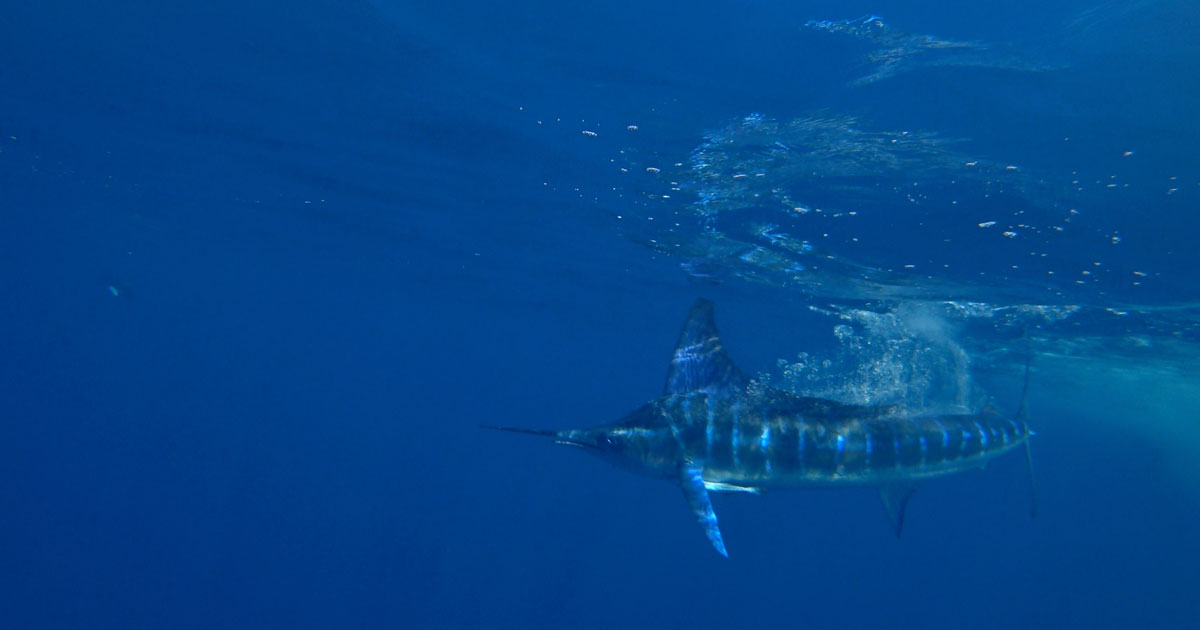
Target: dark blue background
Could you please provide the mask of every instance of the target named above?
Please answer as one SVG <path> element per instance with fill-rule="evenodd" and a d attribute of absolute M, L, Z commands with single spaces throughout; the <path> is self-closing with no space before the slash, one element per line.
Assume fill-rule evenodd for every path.
<path fill-rule="evenodd" d="M 619 129 L 635 121 L 684 154 L 707 129 L 753 110 L 788 116 L 813 108 L 856 108 L 886 125 L 937 129 L 1047 169 L 1157 177 L 1173 167 L 1189 187 L 1195 183 L 1196 23 L 1186 3 L 1133 3 L 1128 14 L 1110 6 L 1089 29 L 1067 27 L 1086 2 L 1045 14 L 1044 3 L 986 3 L 952 9 L 897 2 L 848 7 L 843 3 L 494 3 L 216 2 L 196 4 L 36 2 L 0 9 L 0 497 L 0 625 L 7 627 L 753 627 L 1190 627 L 1200 615 L 1196 472 L 1181 463 L 1196 443 L 1194 365 L 1138 371 L 1041 369 L 1031 397 L 1043 515 L 1029 520 L 1023 463 L 1014 455 L 981 472 L 932 483 L 913 499 L 905 539 L 893 539 L 872 490 L 820 491 L 716 499 L 732 560 L 712 554 L 673 486 L 630 476 L 562 448 L 478 429 L 480 423 L 560 427 L 605 423 L 658 394 L 679 323 L 698 293 L 715 299 L 728 347 L 753 372 L 805 349 L 828 347 L 831 322 L 806 311 L 804 297 L 762 287 L 690 283 L 674 263 L 622 239 L 604 207 L 612 133 L 588 145 L 579 128 Z M 859 52 L 847 43 L 801 37 L 800 23 L 873 12 L 918 31 L 1023 45 L 1078 70 L 1024 83 L 1004 72 L 946 86 L 933 70 L 859 91 L 845 89 Z M 1099 219 L 1140 235 L 1119 256 L 1152 264 L 1165 276 L 1142 297 L 1147 304 L 1177 304 L 1196 299 L 1195 203 L 1152 206 L 1137 199 L 1136 209 Z M 1020 387 L 1010 370 L 980 377 L 1001 399 Z M 1131 167 L 1118 156 L 1130 146 L 1145 160 Z M 1087 138 L 1083 146 L 1051 143 L 1058 134 Z"/>

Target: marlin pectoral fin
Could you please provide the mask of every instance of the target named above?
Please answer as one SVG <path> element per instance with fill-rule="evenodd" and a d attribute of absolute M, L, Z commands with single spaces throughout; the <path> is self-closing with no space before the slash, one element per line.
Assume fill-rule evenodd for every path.
<path fill-rule="evenodd" d="M 1036 518 L 1038 511 L 1038 504 L 1035 479 L 1033 472 L 1033 464 L 1029 438 L 1035 433 L 1030 430 L 1024 441 L 1024 447 L 1028 472 L 1029 488 L 1031 503 L 1031 517 Z M 1029 353 L 1026 358 L 1023 381 L 1023 386 L 1017 419 L 1022 422 L 1028 422 L 1028 412 L 1027 399 L 1030 386 L 1031 375 L 1032 347 L 1028 348 Z M 1026 339 L 1028 346 L 1028 333 Z"/>
<path fill-rule="evenodd" d="M 757 495 L 763 491 L 759 488 L 742 486 L 720 482 L 704 481 L 704 486 L 708 491 L 717 492 L 741 492 L 754 494 Z"/>
<path fill-rule="evenodd" d="M 689 462 L 685 462 L 680 468 L 680 482 L 685 497 L 698 522 L 704 530 L 707 537 L 716 550 L 724 557 L 729 557 L 718 526 L 717 518 L 702 476 L 700 468 Z"/>
<path fill-rule="evenodd" d="M 1033 471 L 1032 456 L 1030 446 L 1029 438 L 1026 436 L 1024 447 L 1028 472 L 1030 498 L 1031 502 L 1031 517 L 1036 518 L 1038 511 L 1038 503 L 1035 479 Z"/>
<path fill-rule="evenodd" d="M 891 484 L 883 486 L 880 490 L 882 501 L 894 533 L 897 537 L 901 537 L 906 509 L 908 502 L 916 488 L 909 484 Z"/>

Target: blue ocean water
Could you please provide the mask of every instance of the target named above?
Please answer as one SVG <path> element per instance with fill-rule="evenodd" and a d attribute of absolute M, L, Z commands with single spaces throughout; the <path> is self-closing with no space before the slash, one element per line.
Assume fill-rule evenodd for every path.
<path fill-rule="evenodd" d="M 489 3 L 322 2 L 90 3 L 49 0 L 0 8 L 0 327 L 0 497 L 0 625 L 13 628 L 410 627 L 1196 627 L 1200 581 L 1199 252 L 1200 142 L 1200 8 L 1183 0 L 968 3 L 725 2 Z M 658 395 L 680 324 L 697 296 L 713 299 L 727 349 L 747 372 L 803 394 L 925 408 L 1017 408 L 1025 359 L 1033 356 L 1029 405 L 1041 514 L 1030 520 L 1025 461 L 1014 453 L 981 470 L 927 483 L 913 497 L 903 539 L 894 538 L 872 489 L 827 489 L 715 497 L 731 559 L 713 554 L 676 488 L 536 440 L 481 430 L 480 424 L 562 428 L 608 423 Z"/>

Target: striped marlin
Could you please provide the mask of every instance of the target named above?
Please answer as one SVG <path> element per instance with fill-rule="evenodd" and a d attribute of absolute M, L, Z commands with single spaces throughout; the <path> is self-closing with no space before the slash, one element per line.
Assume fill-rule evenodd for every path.
<path fill-rule="evenodd" d="M 893 407 L 862 406 L 794 394 L 754 382 L 736 367 L 723 348 L 715 323 L 713 302 L 701 299 L 695 304 L 683 328 L 669 368 L 664 396 L 646 403 L 615 423 L 586 429 L 549 430 L 500 427 L 487 428 L 552 437 L 557 443 L 580 447 L 619 466 L 677 483 L 709 541 L 721 555 L 728 557 L 709 492 L 747 492 L 757 494 L 766 489 L 862 485 L 878 487 L 894 533 L 900 536 L 909 499 L 919 482 L 982 467 L 989 460 L 1022 446 L 1028 459 L 1031 431 L 1026 422 L 1024 394 L 1018 416 L 1009 418 L 990 411 L 977 414 L 903 414 Z"/>

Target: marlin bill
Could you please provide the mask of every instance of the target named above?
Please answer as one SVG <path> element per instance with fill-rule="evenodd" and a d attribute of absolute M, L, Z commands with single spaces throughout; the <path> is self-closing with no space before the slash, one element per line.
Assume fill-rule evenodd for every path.
<path fill-rule="evenodd" d="M 674 352 L 663 396 L 648 402 L 613 424 L 581 429 L 552 430 L 499 427 L 487 428 L 552 437 L 556 443 L 579 447 L 616 465 L 678 484 L 691 510 L 713 547 L 722 555 L 728 556 L 710 497 L 710 492 L 744 492 L 757 494 L 767 489 L 824 486 L 878 486 L 894 533 L 901 534 L 907 503 L 917 485 L 925 480 L 980 468 L 989 460 L 1022 446 L 1029 457 L 1029 438 L 1033 435 L 1026 421 L 1024 394 L 1019 412 L 1012 418 L 990 411 L 976 414 L 909 414 L 892 407 L 861 406 L 794 394 L 754 382 L 735 366 L 723 348 L 715 323 L 713 302 L 701 299 L 692 307 Z"/>

